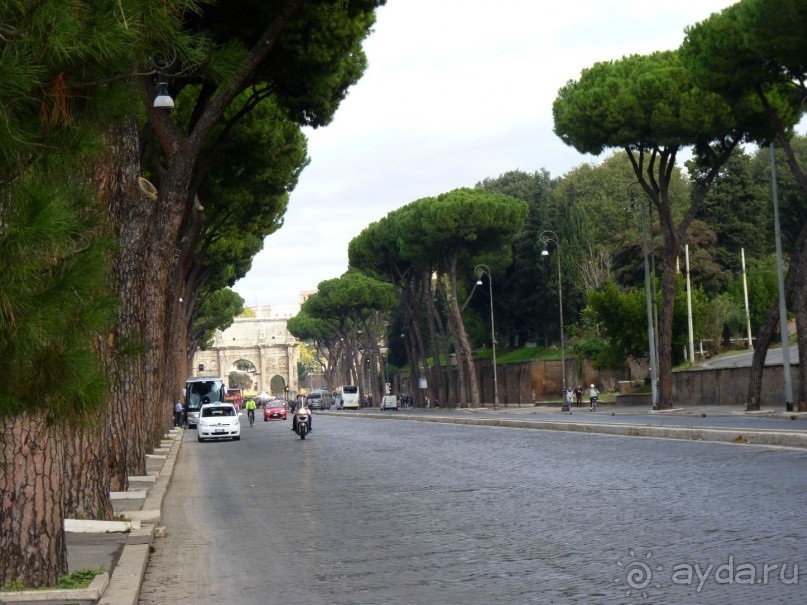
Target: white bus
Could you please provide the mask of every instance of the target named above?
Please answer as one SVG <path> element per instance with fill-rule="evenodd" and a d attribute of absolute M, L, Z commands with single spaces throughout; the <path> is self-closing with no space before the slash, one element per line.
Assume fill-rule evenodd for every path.
<path fill-rule="evenodd" d="M 337 388 L 333 395 L 333 402 L 337 407 L 337 409 L 358 409 L 360 408 L 358 387 L 353 385 L 344 385 Z"/>
<path fill-rule="evenodd" d="M 188 379 L 183 390 L 183 394 L 185 398 L 185 409 L 186 421 L 189 427 L 198 425 L 199 412 L 202 405 L 208 403 L 224 403 L 227 389 L 222 377 L 206 376 L 196 376 Z"/>

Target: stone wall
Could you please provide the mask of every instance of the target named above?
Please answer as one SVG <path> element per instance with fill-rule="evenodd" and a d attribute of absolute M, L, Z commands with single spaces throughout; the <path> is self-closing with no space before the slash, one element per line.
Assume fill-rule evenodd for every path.
<path fill-rule="evenodd" d="M 678 404 L 705 405 L 746 405 L 750 368 L 738 368 L 692 370 L 673 372 L 673 403 Z M 763 381 L 760 404 L 770 406 L 779 406 L 784 404 L 784 388 L 783 365 L 775 365 L 764 368 Z M 799 383 L 797 364 L 791 365 L 792 389 L 795 401 Z"/>
<path fill-rule="evenodd" d="M 673 373 L 673 403 L 685 405 L 744 405 L 746 401 L 750 368 L 727 368 L 678 371 Z M 501 404 L 532 404 L 539 401 L 558 399 L 562 391 L 562 380 L 561 361 L 531 361 L 497 366 L 496 379 Z M 572 359 L 566 359 L 566 377 L 568 386 L 595 384 L 601 392 L 617 391 L 621 381 L 640 382 L 628 369 L 614 369 L 594 370 L 587 361 L 581 370 Z M 779 366 L 766 366 L 763 376 L 762 405 L 777 406 L 784 403 L 783 369 Z M 494 401 L 494 380 L 491 360 L 475 362 L 482 402 L 489 405 Z M 651 397 L 649 393 L 645 395 L 631 395 L 618 397 L 619 404 L 650 405 Z M 794 364 L 792 370 L 794 400 L 798 390 L 798 366 Z M 396 384 L 411 385 L 407 372 L 401 372 L 396 378 Z M 430 380 L 435 380 L 432 373 Z"/>
<path fill-rule="evenodd" d="M 559 399 L 563 391 L 563 367 L 560 360 L 545 361 L 536 360 L 496 366 L 496 381 L 498 387 L 500 404 L 529 404 L 548 399 Z M 602 391 L 616 390 L 619 382 L 630 378 L 628 369 L 616 369 L 594 370 L 589 363 L 585 363 L 581 371 L 574 359 L 568 357 L 565 361 L 565 376 L 567 386 L 586 385 L 593 383 Z M 489 405 L 494 402 L 494 377 L 492 360 L 484 360 L 475 362 L 482 403 Z M 417 385 L 417 380 L 411 381 L 408 371 L 401 371 L 395 378 L 394 382 L 402 392 L 412 392 L 413 385 Z M 428 375 L 430 383 L 436 379 L 433 368 Z M 451 379 L 456 381 L 456 372 L 451 372 Z M 449 378 L 447 368 L 443 368 L 445 377 Z M 453 407 L 452 402 L 447 403 Z"/>

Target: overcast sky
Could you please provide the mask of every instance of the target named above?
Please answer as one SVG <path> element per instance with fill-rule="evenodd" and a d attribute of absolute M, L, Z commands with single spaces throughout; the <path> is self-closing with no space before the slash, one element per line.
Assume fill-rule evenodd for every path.
<path fill-rule="evenodd" d="M 318 282 L 340 276 L 347 268 L 347 245 L 366 225 L 419 198 L 433 196 L 517 169 L 530 173 L 545 168 L 554 178 L 585 162 L 598 163 L 605 157 L 584 156 L 562 143 L 553 133 L 552 104 L 560 87 L 595 62 L 679 47 L 685 28 L 734 3 L 729 0 L 679 0 L 661 3 L 644 0 L 497 0 L 391 0 L 378 10 L 376 27 L 364 45 L 369 65 L 362 79 L 352 88 L 329 127 L 307 131 L 311 161 L 292 196 L 283 227 L 265 240 L 264 250 L 255 257 L 250 273 L 233 287 L 249 306 L 297 304 L 300 291 L 316 289 Z"/>

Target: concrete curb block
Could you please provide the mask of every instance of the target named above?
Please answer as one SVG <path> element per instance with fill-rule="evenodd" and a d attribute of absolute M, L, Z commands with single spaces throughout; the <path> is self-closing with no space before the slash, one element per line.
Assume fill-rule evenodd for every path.
<path fill-rule="evenodd" d="M 148 562 L 151 545 L 155 534 L 155 528 L 159 524 L 162 504 L 181 445 L 184 434 L 183 429 L 172 429 L 166 437 L 171 439 L 172 443 L 166 455 L 152 458 L 163 458 L 164 462 L 160 471 L 154 478 L 154 484 L 149 488 L 142 510 L 126 513 L 144 525 L 139 532 L 132 532 L 124 547 L 118 564 L 114 569 L 108 585 L 97 605 L 137 605 L 142 582 Z"/>
<path fill-rule="evenodd" d="M 698 427 L 669 427 L 629 424 L 616 424 L 552 421 L 434 416 L 390 415 L 369 415 L 358 413 L 344 413 L 340 415 L 369 419 L 401 420 L 529 429 L 563 431 L 631 437 L 645 437 L 682 440 L 799 448 L 807 448 L 807 433 L 770 430 L 748 429 L 722 429 Z"/>
<path fill-rule="evenodd" d="M 4 604 L 29 605 L 46 603 L 50 605 L 93 605 L 97 603 L 109 585 L 110 577 L 106 572 L 96 576 L 90 584 L 88 588 L 80 589 L 37 591 L 24 591 L 4 593 L 0 602 Z"/>
<path fill-rule="evenodd" d="M 138 530 L 142 527 L 139 521 L 112 521 L 90 520 L 64 519 L 64 528 L 65 532 L 78 533 L 108 533 L 129 532 Z"/>
<path fill-rule="evenodd" d="M 97 605 L 137 605 L 142 581 L 147 565 L 150 545 L 146 544 L 126 545 L 117 564 L 114 569 L 108 586 Z"/>

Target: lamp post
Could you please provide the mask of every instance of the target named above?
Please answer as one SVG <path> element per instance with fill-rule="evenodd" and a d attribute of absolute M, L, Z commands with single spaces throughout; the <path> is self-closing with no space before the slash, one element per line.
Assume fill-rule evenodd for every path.
<path fill-rule="evenodd" d="M 496 343 L 494 321 L 492 289 L 492 279 L 489 267 L 484 264 L 478 264 L 475 268 L 478 277 L 477 286 L 482 285 L 481 277 L 484 274 L 488 276 L 489 286 L 490 312 L 492 346 L 493 366 L 494 390 L 494 411 L 498 407 L 499 401 L 497 378 L 496 349 Z"/>
<path fill-rule="evenodd" d="M 646 300 L 647 310 L 649 354 L 651 377 L 651 388 L 652 408 L 656 410 L 658 401 L 657 388 L 657 375 L 656 356 L 655 333 L 652 310 L 650 273 L 648 257 L 648 241 L 646 229 L 645 209 L 644 204 L 640 204 L 641 215 L 644 258 L 644 265 Z M 635 207 L 635 192 L 630 190 L 631 208 Z"/>
<path fill-rule="evenodd" d="M 785 409 L 789 412 L 793 411 L 793 403 L 792 384 L 789 349 L 790 350 L 787 328 L 787 316 L 783 267 L 780 221 L 778 205 L 778 191 L 774 144 L 770 143 L 773 210 L 774 214 L 774 230 L 776 253 L 779 300 L 780 334 L 782 345 Z"/>
<path fill-rule="evenodd" d="M 562 279 L 559 238 L 557 234 L 549 229 L 541 233 L 539 237 L 543 245 L 541 253 L 542 258 L 549 256 L 548 245 L 551 241 L 554 243 L 557 251 L 558 267 L 558 287 L 560 330 L 561 361 L 562 371 L 562 411 L 569 411 L 569 407 L 566 396 L 565 351 L 562 288 Z"/>

